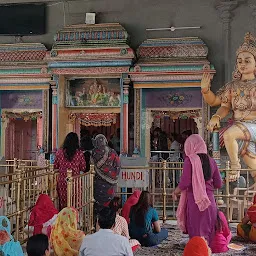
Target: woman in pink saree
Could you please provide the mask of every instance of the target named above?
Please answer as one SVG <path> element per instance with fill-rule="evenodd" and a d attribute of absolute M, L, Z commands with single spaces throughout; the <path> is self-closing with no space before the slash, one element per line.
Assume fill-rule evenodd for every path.
<path fill-rule="evenodd" d="M 181 196 L 177 212 L 177 219 L 179 227 L 183 232 L 188 233 L 190 238 L 197 236 L 201 236 L 205 238 L 209 245 L 214 237 L 215 233 L 215 226 L 217 218 L 217 208 L 214 196 L 214 189 L 222 187 L 222 180 L 217 166 L 214 159 L 208 156 L 205 142 L 199 135 L 193 134 L 186 139 L 184 146 L 186 156 L 184 163 L 182 176 L 179 184 L 173 193 L 174 198 L 181 193 Z"/>

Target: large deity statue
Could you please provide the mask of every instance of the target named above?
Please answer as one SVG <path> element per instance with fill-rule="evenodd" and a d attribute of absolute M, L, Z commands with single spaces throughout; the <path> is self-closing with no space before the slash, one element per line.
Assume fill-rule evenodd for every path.
<path fill-rule="evenodd" d="M 244 39 L 244 43 L 239 48 L 236 53 L 237 57 L 235 70 L 233 74 L 233 80 L 224 86 L 215 94 L 210 89 L 211 74 L 207 73 L 204 74 L 201 83 L 202 93 L 205 101 L 211 106 L 216 106 L 220 105 L 220 107 L 212 117 L 208 124 L 207 129 L 212 132 L 216 128 L 220 128 L 220 121 L 229 114 L 231 110 L 233 113 L 233 123 L 223 134 L 224 141 L 227 152 L 230 158 L 231 167 L 230 180 L 236 180 L 240 173 L 236 171 L 241 169 L 241 165 L 239 159 L 239 155 L 242 157 L 246 165 L 251 169 L 256 169 L 256 81 L 255 77 L 256 73 L 256 39 L 249 33 L 247 33 Z M 252 176 L 256 182 L 256 172 L 251 172 Z"/>

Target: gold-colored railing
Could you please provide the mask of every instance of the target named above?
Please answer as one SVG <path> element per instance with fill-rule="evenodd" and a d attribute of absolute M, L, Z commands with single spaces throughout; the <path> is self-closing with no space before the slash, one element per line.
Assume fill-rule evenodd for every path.
<path fill-rule="evenodd" d="M 161 162 L 150 162 L 147 167 L 135 166 L 130 166 L 122 167 L 122 170 L 130 170 L 149 171 L 149 183 L 147 189 L 152 195 L 155 207 L 159 209 L 161 213 L 160 217 L 164 222 L 169 219 L 176 219 L 176 212 L 178 205 L 178 201 L 174 201 L 171 194 L 178 183 L 182 171 L 183 163 L 179 162 L 169 162 L 163 161 Z M 240 222 L 246 210 L 251 205 L 252 199 L 256 191 L 256 184 L 249 173 L 255 170 L 248 169 L 241 169 L 240 172 L 245 177 L 246 185 L 244 188 L 239 188 L 239 179 L 231 185 L 230 176 L 231 168 L 230 170 L 229 162 L 226 163 L 226 168 L 220 169 L 220 173 L 224 173 L 225 175 L 224 183 L 221 189 L 217 189 L 214 194 L 218 207 L 225 213 L 229 222 Z M 127 192 L 130 188 L 120 187 L 117 194 L 123 197 L 125 197 L 133 192 Z M 237 211 L 236 218 L 233 217 Z M 136 188 L 139 189 L 145 189 L 145 188 Z"/>
<path fill-rule="evenodd" d="M 0 215 L 5 215 L 10 219 L 13 236 L 22 243 L 28 238 L 30 231 L 27 225 L 30 212 L 40 194 L 44 193 L 49 195 L 58 208 L 57 184 L 58 172 L 53 166 L 48 164 L 44 167 L 39 167 L 20 161 L 19 165 L 15 160 L 9 165 L 3 167 L 12 168 L 14 172 L 0 175 L 0 207 Z M 139 188 L 148 190 L 153 194 L 154 204 L 161 212 L 160 216 L 164 222 L 169 219 L 175 219 L 178 202 L 173 200 L 171 194 L 178 182 L 182 171 L 183 163 L 179 162 L 151 162 L 145 167 L 134 166 L 128 167 L 123 167 L 122 169 L 147 171 L 149 176 L 149 182 L 148 187 Z M 220 173 L 225 173 L 225 182 L 222 189 L 216 190 L 215 197 L 219 207 L 223 210 L 230 222 L 234 221 L 239 222 L 245 211 L 250 205 L 253 197 L 256 192 L 256 184 L 249 173 L 256 170 L 244 169 L 240 171 L 246 179 L 246 186 L 240 189 L 238 182 L 230 184 L 230 168 L 228 162 L 225 169 L 220 169 Z M 90 172 L 72 176 L 72 170 L 68 170 L 67 175 L 67 205 L 78 209 L 79 213 L 79 228 L 85 231 L 87 234 L 93 232 L 94 228 L 94 220 L 93 211 L 94 199 L 93 190 L 94 192 L 93 182 L 95 174 L 93 165 L 90 166 Z M 126 188 L 118 191 L 122 198 L 133 192 Z M 238 217 L 233 219 L 235 210 L 240 212 Z"/>
<path fill-rule="evenodd" d="M 47 165 L 46 167 L 40 168 L 32 165 L 27 166 L 26 163 L 20 162 L 20 165 L 13 165 L 13 173 L 0 175 L 0 199 L 1 201 L 0 214 L 7 216 L 10 220 L 12 233 L 16 239 L 23 243 L 27 238 L 30 232 L 29 227 L 27 226 L 29 218 L 30 212 L 36 201 L 39 195 L 44 193 L 49 195 L 56 205 L 58 204 L 56 186 L 57 188 L 57 178 L 58 172 L 55 171 L 53 165 Z"/>
<path fill-rule="evenodd" d="M 67 206 L 76 208 L 79 212 L 79 221 L 78 223 L 80 228 L 84 230 L 86 234 L 92 233 L 94 229 L 93 214 L 94 198 L 93 194 L 94 188 L 93 189 L 94 179 L 94 165 L 90 165 L 90 171 L 86 173 L 74 176 L 72 176 L 72 170 L 67 170 Z"/>

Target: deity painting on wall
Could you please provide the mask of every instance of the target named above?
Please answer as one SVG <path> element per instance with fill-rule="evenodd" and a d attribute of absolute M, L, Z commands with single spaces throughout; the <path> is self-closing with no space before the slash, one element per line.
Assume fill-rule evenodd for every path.
<path fill-rule="evenodd" d="M 66 106 L 69 107 L 121 107 L 120 89 L 120 79 L 116 78 L 96 78 L 98 79 L 92 78 L 80 78 L 67 81 L 66 101 Z"/>

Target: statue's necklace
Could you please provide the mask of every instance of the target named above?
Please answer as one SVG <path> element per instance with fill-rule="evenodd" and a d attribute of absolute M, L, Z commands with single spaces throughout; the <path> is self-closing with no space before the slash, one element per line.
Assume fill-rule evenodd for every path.
<path fill-rule="evenodd" d="M 245 87 L 246 87 L 248 82 L 250 82 L 250 80 L 243 80 L 245 81 L 241 81 L 244 83 L 240 85 L 237 89 L 237 94 L 241 96 L 242 97 L 246 96 L 245 95 Z"/>

